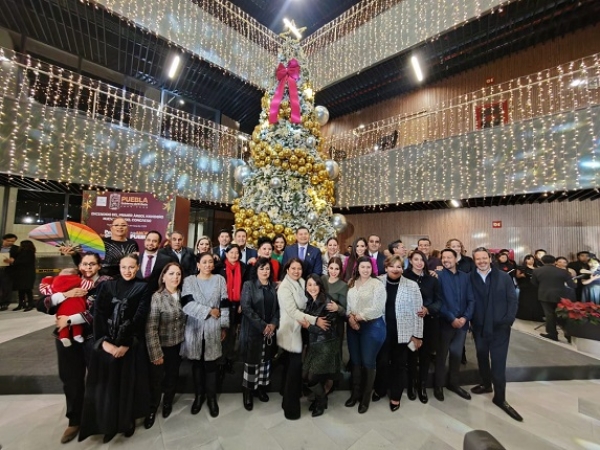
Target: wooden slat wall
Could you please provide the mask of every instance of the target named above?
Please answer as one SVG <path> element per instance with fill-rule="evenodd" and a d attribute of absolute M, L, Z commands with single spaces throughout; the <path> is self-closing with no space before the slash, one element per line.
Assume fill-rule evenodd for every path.
<path fill-rule="evenodd" d="M 397 115 L 432 109 L 459 96 L 485 88 L 485 80 L 493 76 L 495 85 L 515 78 L 528 75 L 600 52 L 600 25 L 596 25 L 524 50 L 433 84 L 403 96 L 396 97 L 365 109 L 333 120 L 323 128 L 322 133 L 327 136 L 350 131 L 361 124 L 366 124 Z M 409 130 L 406 145 L 420 140 L 419 131 Z M 541 105 L 531 104 L 533 115 L 545 112 Z M 465 118 L 471 118 L 470 114 L 466 114 Z"/>
<path fill-rule="evenodd" d="M 462 241 L 468 252 L 479 246 L 494 248 L 510 248 L 515 250 L 516 260 L 521 261 L 524 255 L 538 248 L 544 248 L 552 255 L 573 258 L 577 251 L 586 250 L 600 253 L 600 201 L 569 201 L 546 204 L 523 205 L 424 211 L 377 213 L 369 213 L 346 216 L 349 224 L 347 231 L 342 236 L 342 249 L 355 238 L 361 236 L 367 237 L 371 233 L 379 234 L 384 245 L 402 236 L 413 235 L 428 235 L 434 248 L 442 249 L 449 238 L 457 238 Z M 496 229 L 492 228 L 492 221 L 502 221 L 502 228 Z"/>

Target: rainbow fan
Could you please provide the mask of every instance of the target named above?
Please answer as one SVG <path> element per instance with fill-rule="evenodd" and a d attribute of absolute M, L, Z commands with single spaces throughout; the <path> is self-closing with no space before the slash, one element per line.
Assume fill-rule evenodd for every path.
<path fill-rule="evenodd" d="M 105 246 L 103 240 L 94 230 L 87 226 L 79 223 L 67 221 L 59 221 L 42 225 L 32 230 L 29 234 L 29 238 L 57 247 L 67 246 L 72 248 L 79 252 L 94 252 L 99 254 L 101 258 L 105 258 Z"/>

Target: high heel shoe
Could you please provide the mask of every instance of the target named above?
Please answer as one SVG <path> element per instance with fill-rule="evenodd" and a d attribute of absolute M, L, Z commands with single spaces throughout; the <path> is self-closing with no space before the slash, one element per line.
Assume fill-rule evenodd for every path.
<path fill-rule="evenodd" d="M 193 403 L 191 409 L 191 414 L 195 415 L 199 413 L 203 404 L 205 400 L 206 399 L 204 395 L 196 395 Z"/>
<path fill-rule="evenodd" d="M 395 412 L 395 411 L 399 410 L 400 406 L 400 403 L 396 404 L 394 404 L 390 401 L 389 405 L 391 412 Z"/>
<path fill-rule="evenodd" d="M 136 429 L 135 423 L 135 421 L 128 430 L 124 432 L 124 436 L 128 438 L 132 436 L 135 432 L 135 427 Z"/>

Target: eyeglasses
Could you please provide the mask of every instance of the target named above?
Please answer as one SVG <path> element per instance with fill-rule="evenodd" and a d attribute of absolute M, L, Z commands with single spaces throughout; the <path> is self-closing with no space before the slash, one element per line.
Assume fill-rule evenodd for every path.
<path fill-rule="evenodd" d="M 81 263 L 81 266 L 84 267 L 93 267 L 98 265 L 98 264 L 94 262 L 92 263 Z"/>

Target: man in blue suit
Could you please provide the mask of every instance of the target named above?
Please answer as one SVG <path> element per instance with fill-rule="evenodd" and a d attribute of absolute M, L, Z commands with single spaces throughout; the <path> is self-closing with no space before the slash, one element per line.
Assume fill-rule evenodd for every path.
<path fill-rule="evenodd" d="M 493 403 L 503 410 L 513 419 L 519 421 L 524 420 L 518 413 L 506 400 L 506 364 L 511 331 L 511 327 L 515 319 L 518 306 L 517 296 L 511 277 L 497 268 L 491 266 L 491 254 L 485 247 L 479 247 L 473 251 L 473 256 L 477 269 L 470 273 L 471 281 L 475 300 L 474 311 L 471 323 L 476 347 L 479 370 L 482 383 L 472 388 L 471 392 L 475 394 L 489 393 L 494 392 Z"/>
<path fill-rule="evenodd" d="M 309 244 L 310 238 L 310 234 L 308 228 L 301 226 L 296 231 L 296 243 L 285 248 L 282 260 L 283 267 L 291 258 L 298 257 L 303 263 L 303 278 L 305 279 L 312 273 L 322 276 L 322 260 L 321 251 L 317 248 Z"/>
<path fill-rule="evenodd" d="M 246 264 L 253 264 L 257 257 L 257 251 L 254 249 L 246 247 L 247 238 L 247 234 L 246 229 L 240 228 L 235 231 L 235 240 L 236 244 L 240 247 L 240 261 Z"/>
<path fill-rule="evenodd" d="M 447 388 L 464 399 L 471 400 L 470 394 L 459 386 L 459 369 L 463 350 L 469 325 L 472 318 L 475 302 L 469 274 L 457 270 L 457 255 L 454 250 L 446 248 L 441 253 L 443 270 L 437 272 L 439 282 L 443 297 L 443 301 L 440 313 L 440 334 L 439 347 L 437 351 L 434 390 L 434 397 L 440 401 L 444 401 L 443 387 L 446 380 L 446 358 L 449 362 Z"/>

